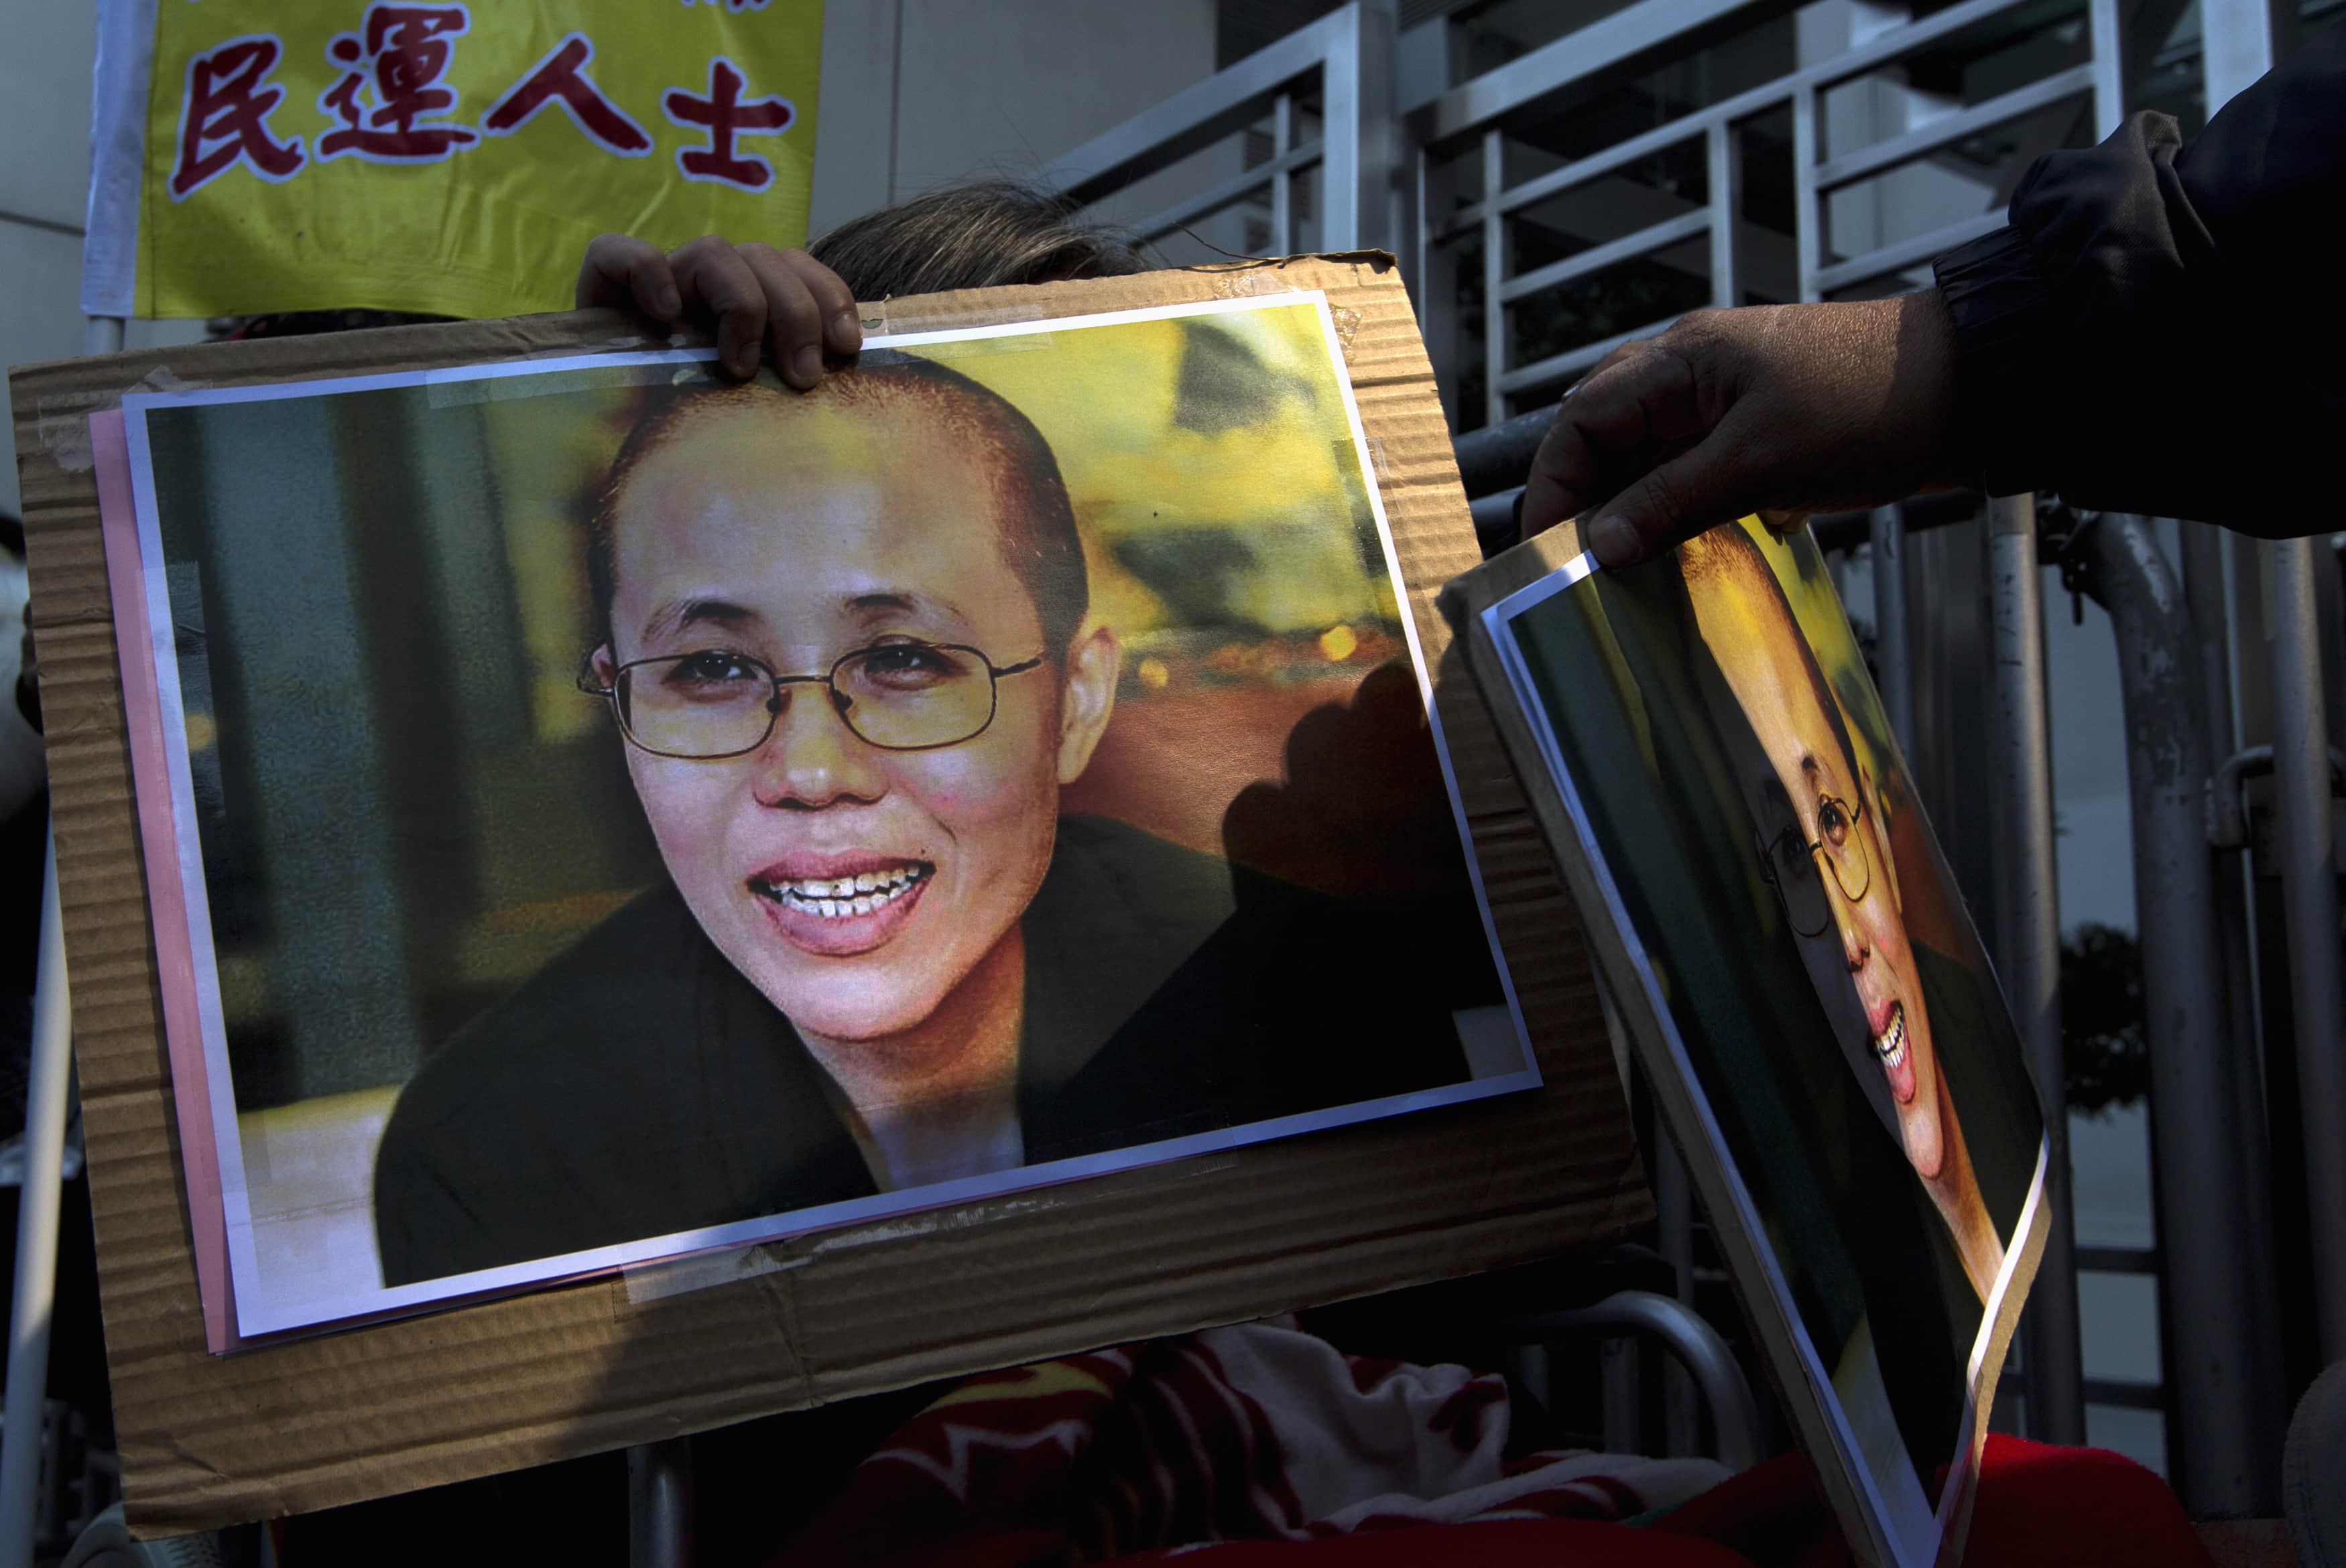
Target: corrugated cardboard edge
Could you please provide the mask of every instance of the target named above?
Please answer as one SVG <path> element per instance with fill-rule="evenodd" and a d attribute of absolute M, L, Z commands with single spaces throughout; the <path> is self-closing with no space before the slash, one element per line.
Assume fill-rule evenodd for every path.
<path fill-rule="evenodd" d="M 1880 1524 L 1862 1503 L 1856 1480 L 1835 1457 L 1839 1450 L 1823 1406 L 1802 1368 L 1790 1306 L 1757 1284 L 1766 1277 L 1758 1249 L 1765 1243 L 1738 1222 L 1723 1153 L 1705 1137 L 1691 1091 L 1671 1060 L 1660 1021 L 1625 942 L 1609 920 L 1601 916 L 1584 922 L 1587 945 L 1627 1031 L 1647 1082 L 1688 1171 L 1693 1191 L 1729 1269 L 1746 1319 L 1765 1352 L 1770 1378 L 1859 1559 L 1870 1568 L 1897 1568 L 1898 1559 Z M 1577 525 L 1568 521 L 1460 575 L 1439 594 L 1439 608 L 1464 647 L 1481 691 L 1509 690 L 1509 677 L 1481 617 L 1484 610 L 1572 562 L 1584 552 Z M 2049 1218 L 2040 1201 L 2015 1243 L 2021 1257 L 1990 1330 L 1968 1445 L 1968 1462 L 1948 1480 L 1961 1493 L 1941 1542 L 1940 1564 L 1959 1563 L 1996 1382 L 2045 1245 Z M 1566 803 L 1540 762 L 1537 742 L 1515 703 L 1484 704 L 1508 754 L 1523 760 L 1522 783 L 1535 818 L 1580 910 L 1606 907 L 1594 866 L 1574 830 Z"/>
<path fill-rule="evenodd" d="M 127 354 L 18 369 L 10 380 L 31 565 L 102 1290 L 127 1504 L 134 1530 L 154 1534 L 303 1511 L 652 1440 L 842 1398 L 1522 1262 L 1620 1237 L 1651 1215 L 1575 914 L 1433 601 L 1438 585 L 1479 558 L 1429 366 L 1390 259 L 1372 255 L 933 296 L 866 310 L 926 326 L 1092 312 L 1290 290 L 1324 289 L 1337 315 L 1493 907 L 1547 1083 L 1542 1090 L 775 1245 L 781 1266 L 725 1287 L 631 1301 L 620 1280 L 605 1279 L 221 1358 L 206 1355 L 173 1124 L 93 479 L 67 440 L 76 423 L 144 378 L 230 384 L 648 346 L 616 314 L 590 312 Z"/>

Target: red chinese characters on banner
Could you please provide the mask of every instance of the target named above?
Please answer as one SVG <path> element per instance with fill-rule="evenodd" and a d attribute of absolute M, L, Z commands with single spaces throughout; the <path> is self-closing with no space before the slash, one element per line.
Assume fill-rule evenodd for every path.
<path fill-rule="evenodd" d="M 318 137 L 315 149 L 322 159 L 352 153 L 369 160 L 403 163 L 438 161 L 480 139 L 473 128 L 451 123 L 419 123 L 454 108 L 457 94 L 438 83 L 453 61 L 454 39 L 469 29 L 469 17 L 463 5 L 435 6 L 377 4 L 368 6 L 360 33 L 338 35 L 327 47 L 329 61 L 349 69 L 319 100 L 320 110 L 341 118 L 342 126 Z M 373 107 L 366 107 L 370 87 Z"/>
<path fill-rule="evenodd" d="M 670 88 L 662 97 L 663 111 L 674 124 L 708 130 L 708 147 L 678 149 L 676 160 L 687 178 L 729 184 L 750 192 L 763 189 L 773 178 L 772 168 L 762 157 L 736 153 L 735 137 L 740 134 L 777 134 L 788 127 L 796 116 L 792 104 L 776 96 L 743 101 L 744 75 L 729 60 L 720 56 L 711 61 L 709 95 L 704 99 L 684 88 Z"/>
<path fill-rule="evenodd" d="M 290 178 L 306 161 L 299 137 L 280 143 L 270 133 L 267 118 L 286 96 L 284 88 L 265 80 L 281 57 L 281 45 L 273 36 L 251 36 L 229 40 L 190 58 L 175 164 L 167 186 L 174 201 L 180 200 L 240 161 L 261 178 L 273 182 Z"/>
<path fill-rule="evenodd" d="M 581 132 L 605 149 L 622 156 L 644 156 L 654 145 L 648 133 L 613 104 L 584 70 L 593 56 L 592 44 L 581 34 L 573 33 L 539 62 L 495 104 L 483 119 L 483 129 L 493 134 L 510 135 L 550 103 L 557 104 Z"/>
<path fill-rule="evenodd" d="M 645 157 L 654 149 L 654 137 L 587 74 L 595 46 L 584 33 L 570 32 L 498 97 L 477 128 L 449 119 L 459 95 L 444 83 L 471 18 L 464 4 L 415 5 L 378 0 L 365 8 L 359 31 L 334 36 L 325 56 L 342 75 L 316 101 L 332 127 L 318 132 L 311 150 L 319 160 L 354 156 L 372 163 L 414 164 L 443 161 L 480 143 L 484 135 L 512 136 L 552 104 L 594 145 L 617 157 Z M 167 185 L 174 200 L 183 199 L 240 163 L 272 183 L 290 178 L 310 160 L 299 135 L 279 138 L 269 123 L 289 91 L 268 79 L 282 60 L 282 41 L 271 35 L 230 38 L 189 60 L 174 166 Z M 675 163 L 684 178 L 757 193 L 772 184 L 775 170 L 767 158 L 741 150 L 739 137 L 779 135 L 796 122 L 795 106 L 780 96 L 747 97 L 747 74 L 722 55 L 710 59 L 707 96 L 673 87 L 660 97 L 668 121 L 697 133 L 697 145 L 678 148 Z M 735 8 L 761 7 L 767 0 L 708 0 Z"/>

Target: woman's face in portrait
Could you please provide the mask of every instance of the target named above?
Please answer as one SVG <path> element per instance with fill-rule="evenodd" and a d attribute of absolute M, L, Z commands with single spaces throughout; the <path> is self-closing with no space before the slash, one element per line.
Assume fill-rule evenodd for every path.
<path fill-rule="evenodd" d="M 884 750 L 858 737 L 820 684 L 789 685 L 770 736 L 751 753 L 712 760 L 667 758 L 627 746 L 632 779 L 671 876 L 709 938 L 800 1030 L 835 1041 L 879 1041 L 920 1025 L 1015 927 L 1052 860 L 1060 785 L 1080 773 L 1105 724 L 1115 679 L 1113 638 L 1079 639 L 1079 654 L 998 679 L 994 718 L 975 737 L 927 750 Z M 990 460 L 889 405 L 831 405 L 809 398 L 688 419 L 635 467 L 612 513 L 612 647 L 597 654 L 597 666 L 681 655 L 748 655 L 780 676 L 821 676 L 846 653 L 889 641 L 969 645 L 1003 667 L 1046 654 L 1035 603 L 1005 558 Z"/>
<path fill-rule="evenodd" d="M 1819 932 L 1799 937 L 1803 961 L 1831 1015 L 1857 1023 L 1865 1049 L 1851 1053 L 1853 1064 L 1878 1074 L 1908 1159 L 1925 1180 L 1938 1176 L 1944 1162 L 1938 1073 L 1928 1013 L 1902 913 L 1876 799 L 1851 762 L 1820 697 L 1812 658 L 1776 594 L 1729 569 L 1689 575 L 1688 588 L 1700 630 L 1763 754 L 1737 759 L 1739 779 L 1761 845 L 1775 847 L 1768 864 L 1791 906 L 1797 900 L 1829 915 Z"/>

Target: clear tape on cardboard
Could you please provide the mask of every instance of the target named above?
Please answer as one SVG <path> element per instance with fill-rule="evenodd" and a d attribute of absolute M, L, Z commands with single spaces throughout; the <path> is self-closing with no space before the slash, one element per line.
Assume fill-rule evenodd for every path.
<path fill-rule="evenodd" d="M 1331 313 L 1341 349 L 1349 360 L 1354 338 L 1363 320 L 1360 312 L 1348 307 L 1331 305 Z"/>
<path fill-rule="evenodd" d="M 1244 259 L 1235 263 L 1213 263 L 1195 270 L 1210 273 L 1212 291 L 1219 297 L 1226 299 L 1253 298 L 1270 294 L 1304 292 L 1276 276 L 1284 258 Z"/>
<path fill-rule="evenodd" d="M 714 339 L 675 331 L 660 339 L 630 332 L 588 344 L 560 345 L 489 356 L 477 362 L 487 363 L 577 358 L 603 353 L 642 352 L 664 349 L 712 348 Z"/>
<path fill-rule="evenodd" d="M 869 1245 L 898 1242 L 989 1225 L 1012 1217 L 1056 1209 L 1070 1201 L 1069 1188 L 1043 1187 L 967 1204 L 907 1213 L 844 1228 L 623 1268 L 620 1272 L 625 1300 L 634 1306 L 805 1267 L 821 1259 Z M 1191 1178 L 1229 1169 L 1239 1164 L 1237 1152 L 1226 1151 L 1209 1156 L 1190 1157 L 1170 1166 L 1145 1167 Z"/>
<path fill-rule="evenodd" d="M 610 366 L 584 366 L 570 371 L 495 377 L 453 375 L 423 382 L 428 405 L 434 409 L 608 390 L 615 387 L 720 384 L 708 360 Z M 696 346 L 676 339 L 664 345 L 626 339 L 593 351 L 621 351 L 622 341 L 639 351 Z M 770 366 L 762 366 L 754 379 L 776 389 L 782 385 Z M 577 358 L 576 352 L 567 351 L 556 355 L 534 353 L 525 358 Z"/>
<path fill-rule="evenodd" d="M 37 448 L 65 473 L 90 473 L 96 462 L 88 424 L 89 416 L 118 408 L 126 396 L 148 393 L 199 391 L 209 383 L 184 380 L 159 364 L 133 382 L 117 389 L 72 393 L 41 399 L 36 409 L 35 433 Z"/>
<path fill-rule="evenodd" d="M 948 310 L 923 314 L 907 314 L 893 309 L 893 300 L 880 300 L 876 306 L 868 301 L 863 307 L 863 331 L 880 338 L 894 338 L 902 333 L 960 333 L 976 326 L 1012 326 L 1019 321 L 1047 321 L 1055 313 L 1039 305 L 994 305 L 984 310 Z M 1034 333 L 1038 341 L 1029 347 L 1045 347 L 1052 341 L 1049 333 Z"/>
<path fill-rule="evenodd" d="M 1287 260 L 1315 258 L 1270 258 L 1250 260 L 1235 266 L 1200 270 L 1211 271 L 1213 290 L 1218 296 L 1227 299 L 1253 299 L 1278 293 L 1304 293 L 1278 275 Z M 1352 308 L 1331 304 L 1330 311 L 1341 351 L 1348 358 L 1363 317 Z"/>
<path fill-rule="evenodd" d="M 984 338 L 952 340 L 915 344 L 901 351 L 944 363 L 963 359 L 998 357 L 1003 352 L 1030 351 L 1051 348 L 1058 335 L 1049 331 L 1041 331 Z M 899 331 L 932 330 L 926 328 L 910 329 L 896 325 L 892 330 Z"/>
<path fill-rule="evenodd" d="M 623 1268 L 621 1274 L 626 1300 L 636 1305 L 735 1283 L 803 1265 L 809 1257 L 788 1256 L 778 1244 L 759 1244 Z"/>
<path fill-rule="evenodd" d="M 962 311 L 933 314 L 905 314 L 892 308 L 893 301 L 862 302 L 861 323 L 868 335 L 892 335 L 965 329 L 1054 319 L 1058 313 L 1039 306 L 1015 306 L 979 311 Z M 1226 300 L 1252 299 L 1271 295 L 1309 293 L 1278 275 L 1284 261 L 1309 258 L 1240 259 L 1233 262 L 1189 270 L 1209 274 L 1214 294 Z M 998 351 L 1010 347 L 1039 349 L 1051 346 L 1051 334 L 1039 332 L 982 341 L 965 351 Z M 1347 355 L 1363 318 L 1355 309 L 1331 307 L 1341 348 Z M 942 357 L 963 345 L 919 345 L 919 352 Z"/>

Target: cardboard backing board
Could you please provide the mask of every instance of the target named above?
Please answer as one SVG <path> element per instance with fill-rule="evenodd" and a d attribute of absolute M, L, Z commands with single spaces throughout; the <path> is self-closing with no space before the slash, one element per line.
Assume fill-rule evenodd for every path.
<path fill-rule="evenodd" d="M 1672 1016 L 1682 1002 L 1650 970 L 1627 919 L 1617 924 L 1616 871 L 1601 863 L 1594 835 L 1585 841 L 1582 806 L 1566 796 L 1494 627 L 1548 589 L 1570 592 L 1590 574 L 1578 526 L 1568 521 L 1462 575 L 1439 596 L 1539 825 L 1584 919 L 1587 945 L 1716 1238 L 1777 1390 L 1860 1561 L 1879 1568 L 1913 1568 L 1960 1562 L 1992 1393 L 2045 1244 L 2050 1219 L 2042 1203 L 2042 1145 L 2032 1136 L 2037 1170 L 2005 1249 L 2001 1285 L 1988 1296 L 1976 1339 L 1970 1345 L 1973 1389 L 1990 1395 L 1967 1405 L 1949 1451 L 1914 1463 L 1949 1465 L 1935 1511 L 1912 1519 L 1882 1505 L 1882 1491 L 1867 1474 L 1860 1441 L 1843 1410 L 1837 1384 L 1847 1369 L 1821 1366 L 1776 1258 L 1789 1245 L 1771 1233 L 1720 1135 L 1720 1121 L 1691 1072 Z M 1587 674 L 1592 690 L 1631 679 L 1627 664 Z M 1893 1322 L 1868 1331 L 1879 1338 L 1912 1330 Z"/>
<path fill-rule="evenodd" d="M 1545 1083 L 1538 1091 L 775 1243 L 703 1289 L 639 1289 L 615 1277 L 225 1357 L 206 1354 L 162 1027 L 87 422 L 131 390 L 238 384 L 649 346 L 622 317 L 596 312 L 189 348 L 23 368 L 12 379 L 104 1308 L 127 1503 L 135 1530 L 153 1534 L 331 1506 L 964 1373 L 1522 1262 L 1618 1237 L 1651 1215 L 1579 927 L 1433 596 L 1478 555 L 1430 369 L 1391 259 L 1372 253 L 903 300 L 866 307 L 867 322 L 899 331 L 1320 289 L 1333 308 L 1496 922 Z"/>

